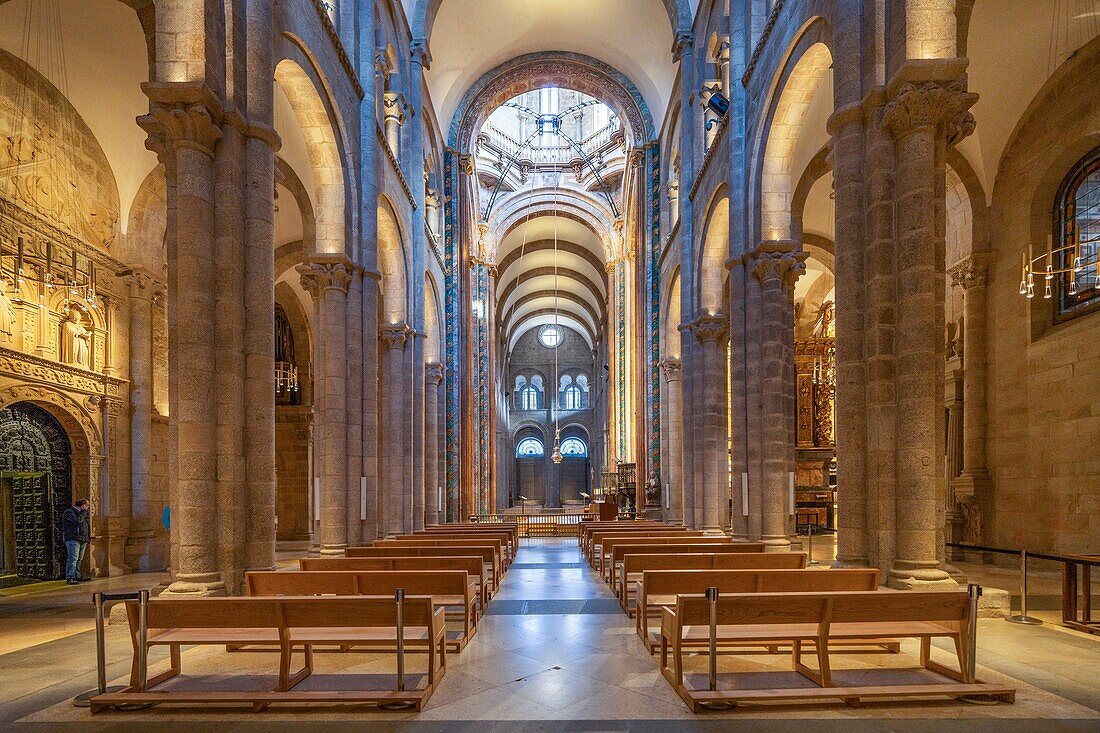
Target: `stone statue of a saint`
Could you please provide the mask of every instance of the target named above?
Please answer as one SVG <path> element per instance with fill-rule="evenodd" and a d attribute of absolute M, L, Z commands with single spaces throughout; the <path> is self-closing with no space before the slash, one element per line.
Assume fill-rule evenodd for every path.
<path fill-rule="evenodd" d="M 62 324 L 61 339 L 61 358 L 62 362 L 85 368 L 90 368 L 90 345 L 91 335 L 81 321 L 81 315 L 78 309 L 74 307 L 69 310 L 67 320 Z"/>
<path fill-rule="evenodd" d="M 660 506 L 661 488 L 659 479 L 656 472 L 651 472 L 645 488 L 646 500 L 647 506 Z"/>
<path fill-rule="evenodd" d="M 8 283 L 4 280 L 0 280 L 0 342 L 9 343 L 14 333 L 16 317 L 13 306 L 7 292 Z"/>

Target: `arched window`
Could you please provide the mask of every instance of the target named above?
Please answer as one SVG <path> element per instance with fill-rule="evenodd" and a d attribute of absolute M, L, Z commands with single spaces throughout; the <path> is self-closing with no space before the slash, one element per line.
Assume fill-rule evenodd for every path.
<path fill-rule="evenodd" d="M 539 390 L 532 385 L 527 385 L 518 391 L 518 409 L 523 410 L 536 410 L 541 409 L 541 396 Z"/>
<path fill-rule="evenodd" d="M 585 458 L 588 454 L 588 448 L 584 441 L 576 437 L 570 437 L 565 439 L 561 442 L 560 449 L 562 456 L 576 458 Z"/>
<path fill-rule="evenodd" d="M 275 401 L 277 405 L 297 405 L 301 403 L 301 394 L 298 373 L 293 332 L 286 313 L 281 305 L 276 304 L 274 316 L 275 376 Z"/>
<path fill-rule="evenodd" d="M 583 391 L 580 386 L 574 383 L 567 386 L 562 392 L 562 409 L 567 410 L 578 410 L 583 408 Z"/>
<path fill-rule="evenodd" d="M 545 454 L 544 445 L 542 441 L 535 437 L 525 437 L 519 441 L 516 447 L 516 458 L 542 458 Z"/>
<path fill-rule="evenodd" d="M 1100 257 L 1100 148 L 1096 148 L 1075 166 L 1062 185 L 1055 214 L 1054 249 L 1062 248 L 1056 266 L 1062 268 L 1073 267 L 1075 271 L 1064 275 L 1058 281 L 1058 293 L 1057 316 L 1071 317 L 1100 308 L 1100 269 L 1097 264 Z"/>

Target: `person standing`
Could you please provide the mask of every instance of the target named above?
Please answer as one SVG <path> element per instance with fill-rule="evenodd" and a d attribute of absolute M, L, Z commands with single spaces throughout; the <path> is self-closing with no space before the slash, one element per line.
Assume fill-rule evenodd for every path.
<path fill-rule="evenodd" d="M 80 565 L 90 540 L 90 530 L 89 501 L 85 499 L 80 499 L 62 514 L 62 522 L 63 536 L 67 552 L 66 580 L 69 585 L 80 583 L 91 579 L 81 575 Z"/>

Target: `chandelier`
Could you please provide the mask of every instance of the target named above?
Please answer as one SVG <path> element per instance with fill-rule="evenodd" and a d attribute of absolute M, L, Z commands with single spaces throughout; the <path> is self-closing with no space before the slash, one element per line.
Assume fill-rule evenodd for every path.
<path fill-rule="evenodd" d="M 275 377 L 276 393 L 277 397 L 289 396 L 298 392 L 300 388 L 298 369 L 294 363 L 284 360 L 277 360 L 275 363 Z"/>
<path fill-rule="evenodd" d="M 1052 282 L 1056 276 L 1069 275 L 1067 290 L 1069 295 L 1078 295 L 1078 276 L 1087 267 L 1093 264 L 1092 257 L 1082 256 L 1079 237 L 1074 235 L 1071 243 L 1056 247 L 1054 246 L 1052 237 L 1048 237 L 1047 251 L 1036 256 L 1030 244 L 1027 252 L 1021 254 L 1021 278 L 1019 286 L 1019 294 L 1030 299 L 1035 296 L 1035 281 L 1037 274 L 1043 281 L 1043 297 L 1049 300 L 1053 296 Z M 1100 278 L 1098 278 L 1095 287 L 1100 290 Z"/>
<path fill-rule="evenodd" d="M 98 307 L 96 266 L 93 260 L 86 258 L 85 267 L 81 268 L 78 253 L 74 250 L 70 252 L 69 262 L 65 263 L 54 258 L 53 243 L 47 239 L 37 251 L 25 245 L 24 237 L 18 236 L 14 247 L 0 247 L 0 278 L 12 284 L 11 302 L 17 304 L 22 302 L 21 289 L 25 282 L 39 283 L 48 292 L 56 288 L 68 288 L 68 302 L 82 303 L 93 309 Z"/>

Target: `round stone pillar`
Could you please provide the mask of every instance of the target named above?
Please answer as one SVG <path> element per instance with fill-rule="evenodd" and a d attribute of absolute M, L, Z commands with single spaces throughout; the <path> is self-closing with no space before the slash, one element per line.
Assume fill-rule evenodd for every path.
<path fill-rule="evenodd" d="M 380 532 L 382 537 L 407 532 L 411 527 L 411 519 L 405 511 L 407 503 L 411 506 L 410 488 L 405 480 L 404 452 L 406 443 L 405 378 L 404 359 L 409 330 L 405 324 L 390 324 L 382 327 L 380 333 L 382 366 L 380 380 L 381 407 L 380 482 L 382 495 L 380 520 L 382 525 Z"/>
<path fill-rule="evenodd" d="M 727 442 L 726 345 L 728 338 L 728 318 L 724 315 L 708 315 L 696 319 L 691 328 L 700 345 L 697 373 L 700 377 L 699 394 L 699 415 L 696 420 L 701 429 L 696 439 L 702 450 L 697 452 L 696 470 L 702 469 L 702 496 L 696 495 L 696 526 L 701 529 L 724 530 L 729 526 L 728 509 L 729 470 Z"/>
<path fill-rule="evenodd" d="M 684 517 L 682 461 L 683 438 L 681 429 L 682 409 L 682 396 L 681 363 L 679 359 L 666 359 L 661 365 L 665 381 L 664 399 L 666 408 L 664 417 L 667 435 L 668 464 L 665 470 L 666 485 L 662 490 L 668 492 L 667 502 L 669 507 L 664 511 L 665 520 L 673 524 L 683 523 Z"/>

